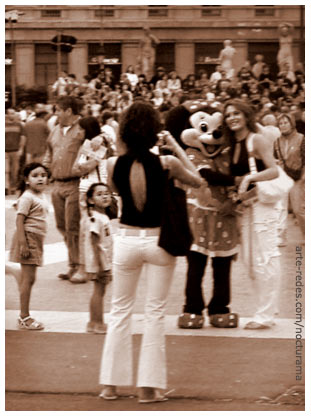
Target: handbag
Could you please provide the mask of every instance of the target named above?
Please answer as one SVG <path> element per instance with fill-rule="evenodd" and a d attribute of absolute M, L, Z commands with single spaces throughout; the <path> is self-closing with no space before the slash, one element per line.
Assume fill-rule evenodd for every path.
<path fill-rule="evenodd" d="M 162 209 L 161 218 L 160 233 L 158 245 L 169 253 L 174 256 L 186 256 L 190 250 L 191 245 L 193 241 L 193 238 L 189 223 L 187 208 L 186 194 L 184 190 L 174 185 L 174 180 L 168 178 L 168 172 L 166 172 L 165 178 Z"/>
<path fill-rule="evenodd" d="M 282 162 L 284 167 L 284 170 L 288 176 L 289 176 L 295 181 L 299 180 L 302 174 L 302 168 L 300 169 L 295 169 L 291 168 L 287 165 L 285 160 L 281 152 L 279 137 L 276 142 L 276 150 L 278 157 Z"/>
<path fill-rule="evenodd" d="M 269 180 L 263 181 L 257 181 L 256 186 L 257 196 L 260 203 L 267 204 L 273 204 L 277 202 L 283 195 L 288 194 L 294 183 L 293 179 L 287 175 L 283 169 L 278 165 L 277 167 L 279 174 L 277 178 Z M 247 139 L 247 149 L 249 156 L 248 160 L 249 164 L 250 171 L 252 174 L 257 173 L 256 161 L 253 155 L 253 138 L 254 134 L 251 134 Z"/>

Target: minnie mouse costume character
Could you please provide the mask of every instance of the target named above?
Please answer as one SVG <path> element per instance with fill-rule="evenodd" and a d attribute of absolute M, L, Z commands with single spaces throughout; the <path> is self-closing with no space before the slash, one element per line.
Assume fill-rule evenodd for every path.
<path fill-rule="evenodd" d="M 238 315 L 230 312 L 230 272 L 232 260 L 236 257 L 238 250 L 239 237 L 235 210 L 236 206 L 232 199 L 236 194 L 235 187 L 207 185 L 197 190 L 188 187 L 187 197 L 189 220 L 194 239 L 187 259 L 188 265 L 183 312 L 178 319 L 178 327 L 188 329 L 195 329 L 202 328 L 204 324 L 203 312 L 206 307 L 211 326 L 233 328 L 238 326 Z M 193 100 L 185 102 L 168 113 L 166 121 L 166 127 L 176 138 L 182 142 L 186 152 L 193 163 L 200 170 L 206 169 L 211 173 L 229 174 L 229 168 L 230 156 L 220 129 L 222 122 L 222 114 L 204 100 Z M 213 274 L 213 293 L 207 307 L 204 300 L 202 289 L 202 283 L 208 258 L 211 258 Z"/>

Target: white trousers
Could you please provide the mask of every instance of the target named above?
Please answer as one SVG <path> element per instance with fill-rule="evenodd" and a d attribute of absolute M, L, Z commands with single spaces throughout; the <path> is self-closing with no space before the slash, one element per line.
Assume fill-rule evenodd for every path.
<path fill-rule="evenodd" d="M 281 272 L 280 263 L 280 253 L 278 247 L 278 211 L 274 205 L 262 204 L 258 202 L 251 206 L 246 208 L 240 220 L 242 255 L 243 261 L 247 268 L 250 277 L 253 281 L 255 297 L 255 310 L 252 320 L 262 324 L 272 325 L 275 317 L 279 311 L 280 279 Z"/>
<path fill-rule="evenodd" d="M 287 242 L 286 241 L 287 235 L 287 222 L 288 212 L 289 198 L 289 194 L 285 194 L 277 203 L 276 205 L 276 209 L 278 213 L 278 235 L 279 243 L 283 241 Z"/>
<path fill-rule="evenodd" d="M 170 286 L 172 281 L 176 259 L 157 245 L 158 236 L 124 236 L 116 235 L 114 245 L 112 303 L 108 324 L 108 329 L 103 350 L 99 380 L 100 384 L 126 386 L 133 385 L 133 357 L 131 327 L 131 316 L 134 304 L 137 286 L 143 268 L 146 283 L 144 327 L 138 365 L 137 382 L 137 387 L 152 387 L 164 389 L 167 383 L 165 338 L 164 329 L 165 306 Z"/>

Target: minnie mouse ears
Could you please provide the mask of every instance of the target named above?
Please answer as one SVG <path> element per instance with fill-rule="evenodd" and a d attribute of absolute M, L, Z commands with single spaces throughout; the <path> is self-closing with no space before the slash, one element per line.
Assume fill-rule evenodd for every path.
<path fill-rule="evenodd" d="M 202 99 L 198 99 L 196 100 L 192 100 L 186 101 L 182 104 L 191 114 L 200 111 L 208 112 L 208 113 L 212 114 L 220 110 L 217 107 L 217 103 L 210 103 L 209 101 Z"/>

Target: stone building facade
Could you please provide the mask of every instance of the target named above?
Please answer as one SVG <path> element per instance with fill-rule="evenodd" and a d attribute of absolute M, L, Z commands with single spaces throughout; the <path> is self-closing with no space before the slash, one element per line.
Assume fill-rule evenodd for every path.
<path fill-rule="evenodd" d="M 252 64 L 256 54 L 263 54 L 266 62 L 277 72 L 276 57 L 279 46 L 278 24 L 288 22 L 294 26 L 293 45 L 294 62 L 304 61 L 304 6 L 252 6 L 98 6 L 63 6 L 7 6 L 6 10 L 14 8 L 21 12 L 17 22 L 6 23 L 5 38 L 7 63 L 9 63 L 13 49 L 16 60 L 16 84 L 27 87 L 38 86 L 49 86 L 56 80 L 59 61 L 57 66 L 57 53 L 51 47 L 51 40 L 58 33 L 74 36 L 78 40 L 71 53 L 61 53 L 61 69 L 75 74 L 79 82 L 84 76 L 97 70 L 101 64 L 111 67 L 117 78 L 130 65 L 136 65 L 139 52 L 139 44 L 143 31 L 143 27 L 148 26 L 160 42 L 156 47 L 156 66 L 162 65 L 167 71 L 175 69 L 180 77 L 184 78 L 191 73 L 197 73 L 204 68 L 209 74 L 215 69 L 215 60 L 218 56 L 225 39 L 231 39 L 236 52 L 233 65 L 237 71 L 248 59 Z M 10 65 L 6 65 L 6 85 L 10 85 Z"/>

